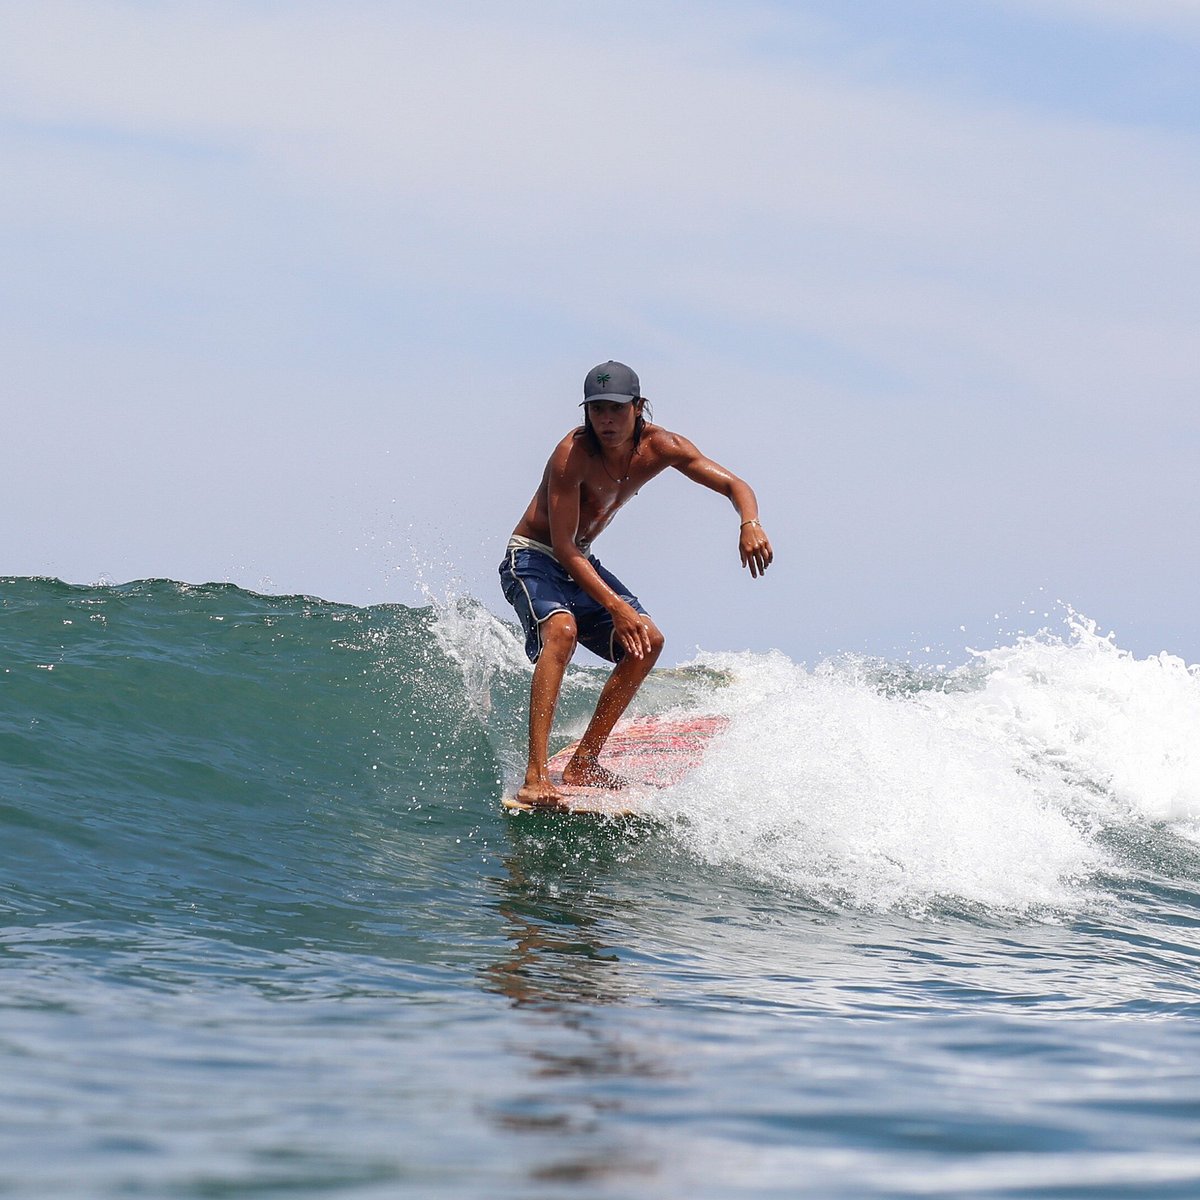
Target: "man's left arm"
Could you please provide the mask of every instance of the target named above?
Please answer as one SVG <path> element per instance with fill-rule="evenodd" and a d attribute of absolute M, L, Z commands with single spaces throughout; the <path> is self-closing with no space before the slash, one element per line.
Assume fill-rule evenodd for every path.
<path fill-rule="evenodd" d="M 666 452 L 669 463 L 691 480 L 727 497 L 738 512 L 740 521 L 739 552 L 743 567 L 749 567 L 752 577 L 762 576 L 773 560 L 773 548 L 759 520 L 757 499 L 750 485 L 727 469 L 701 453 L 691 442 L 679 435 L 667 433 Z"/>

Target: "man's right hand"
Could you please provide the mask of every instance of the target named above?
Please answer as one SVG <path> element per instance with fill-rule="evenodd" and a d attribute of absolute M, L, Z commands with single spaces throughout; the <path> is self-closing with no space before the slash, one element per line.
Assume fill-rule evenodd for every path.
<path fill-rule="evenodd" d="M 648 618 L 637 612 L 629 603 L 622 602 L 610 611 L 613 621 L 615 638 L 627 653 L 639 659 L 651 654 L 650 624 Z"/>

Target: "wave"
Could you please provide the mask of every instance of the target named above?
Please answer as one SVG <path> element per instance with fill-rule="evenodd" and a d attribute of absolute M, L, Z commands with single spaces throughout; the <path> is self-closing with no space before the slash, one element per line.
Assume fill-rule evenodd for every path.
<path fill-rule="evenodd" d="M 4 880 L 0 903 L 21 911 L 86 921 L 183 919 L 210 911 L 250 938 L 272 928 L 309 927 L 355 905 L 343 881 L 360 876 L 363 857 L 380 859 L 380 880 L 389 872 L 416 882 L 428 868 L 423 843 L 467 797 L 498 790 L 495 758 L 452 665 L 437 646 L 433 612 L 390 605 L 361 609 L 308 598 L 260 596 L 233 586 L 144 581 L 116 587 L 78 587 L 41 579 L 0 580 L 3 657 L 0 671 L 0 818 L 9 864 L 22 864 Z"/>
<path fill-rule="evenodd" d="M 470 870 L 447 849 L 476 834 L 504 837 L 497 799 L 522 768 L 529 672 L 516 631 L 469 597 L 439 599 L 425 608 L 344 606 L 308 597 L 265 597 L 228 585 L 144 581 L 115 587 L 80 587 L 44 579 L 0 579 L 0 832 L 19 871 L 1 883 L 0 906 L 82 920 L 159 920 L 212 912 L 245 940 L 340 921 L 341 937 L 371 942 L 347 879 L 362 879 L 364 860 L 380 893 Z M 698 771 L 662 796 L 662 846 L 749 887 L 781 891 L 821 908 L 1055 917 L 1112 898 L 1130 877 L 1158 871 L 1193 885 L 1200 832 L 1200 671 L 1167 654 L 1138 660 L 1073 613 L 1060 636 L 1046 632 L 977 654 L 957 669 L 931 672 L 851 656 L 808 667 L 782 655 L 707 653 L 681 668 L 655 671 L 637 701 L 640 711 L 716 711 L 731 719 Z M 606 672 L 577 664 L 565 679 L 557 741 L 580 732 Z"/>
<path fill-rule="evenodd" d="M 1055 918 L 1096 902 L 1147 865 L 1194 876 L 1200 822 L 1200 669 L 1166 653 L 1140 660 L 1096 632 L 1095 623 L 1065 609 L 1061 635 L 1044 630 L 1008 646 L 976 652 L 958 669 L 924 670 L 850 655 L 809 668 L 781 654 L 705 653 L 680 670 L 656 674 L 638 704 L 649 712 L 679 707 L 725 714 L 731 722 L 696 773 L 663 796 L 662 808 L 679 843 L 697 858 L 826 906 L 928 912 L 1012 912 Z M 477 606 L 460 608 L 439 624 L 439 635 L 486 710 L 493 680 L 507 680 L 505 706 L 513 708 L 512 678 L 520 671 L 519 647 L 510 630 Z M 585 703 L 566 722 L 578 731 L 589 710 Z"/>
<path fill-rule="evenodd" d="M 824 903 L 922 912 L 931 907 L 1053 914 L 1096 901 L 1095 881 L 1120 876 L 1145 862 L 1147 830 L 1166 828 L 1179 864 L 1194 871 L 1194 855 L 1178 838 L 1194 838 L 1200 816 L 1200 671 L 1167 654 L 1140 661 L 1097 634 L 1094 624 L 1071 614 L 1065 638 L 1043 633 L 978 655 L 956 671 L 928 674 L 852 658 L 807 671 L 781 656 L 708 656 L 705 661 L 739 680 L 725 700 L 734 721 L 727 737 L 676 797 L 683 834 L 697 854 L 783 883 Z M 1162 846 L 1152 856 L 1161 868 Z"/>

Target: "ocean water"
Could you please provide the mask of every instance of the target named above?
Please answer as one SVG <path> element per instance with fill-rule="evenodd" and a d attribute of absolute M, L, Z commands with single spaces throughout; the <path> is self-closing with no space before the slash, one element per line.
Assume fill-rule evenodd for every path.
<path fill-rule="evenodd" d="M 855 658 L 804 666 L 781 655 L 710 655 L 650 678 L 638 710 L 725 713 L 731 720 L 695 775 L 663 794 L 661 820 L 620 823 L 502 816 L 498 797 L 522 764 L 528 668 L 513 630 L 475 603 L 364 608 L 160 581 L 89 589 L 41 579 L 0 579 L 0 1197 L 613 1197 L 1197 1197 L 1200 1187 L 1200 671 L 1167 654 L 1138 660 L 1081 618 L 933 673 Z M 604 674 L 581 664 L 566 680 L 559 741 L 581 728 Z"/>

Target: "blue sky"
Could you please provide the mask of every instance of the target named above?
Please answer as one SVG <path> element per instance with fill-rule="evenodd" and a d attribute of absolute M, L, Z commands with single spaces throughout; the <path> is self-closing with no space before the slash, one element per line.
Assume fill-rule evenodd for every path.
<path fill-rule="evenodd" d="M 755 485 L 778 564 L 755 584 L 738 568 L 733 510 L 677 477 L 655 481 L 596 546 L 660 620 L 677 661 L 703 648 L 777 648 L 806 661 L 845 649 L 894 656 L 931 644 L 950 658 L 1038 624 L 1060 599 L 1089 615 L 1139 655 L 1165 649 L 1200 662 L 1195 568 L 1200 212 L 1200 3 L 1102 0 L 746 4 L 398 3 L 52 3 L 0 3 L 2 347 L 10 461 L 0 485 L 8 514 L 0 572 L 68 578 L 219 580 L 358 603 L 419 601 L 419 583 L 467 590 L 502 612 L 494 565 L 555 441 L 575 419 L 583 371 L 612 356 L 635 366 L 660 420 Z"/>

